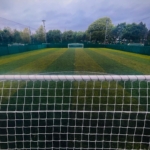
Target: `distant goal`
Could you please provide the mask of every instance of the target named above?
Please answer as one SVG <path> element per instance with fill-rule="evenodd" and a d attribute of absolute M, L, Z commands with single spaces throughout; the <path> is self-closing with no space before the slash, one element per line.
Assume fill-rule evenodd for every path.
<path fill-rule="evenodd" d="M 68 46 L 68 48 L 84 48 L 84 44 L 82 43 L 69 43 Z"/>

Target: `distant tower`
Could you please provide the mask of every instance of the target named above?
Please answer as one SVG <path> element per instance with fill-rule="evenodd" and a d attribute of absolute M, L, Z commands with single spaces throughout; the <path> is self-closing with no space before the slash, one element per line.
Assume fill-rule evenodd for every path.
<path fill-rule="evenodd" d="M 45 41 L 47 44 L 47 39 L 45 26 L 45 21 L 47 20 L 42 20 L 45 32 Z"/>

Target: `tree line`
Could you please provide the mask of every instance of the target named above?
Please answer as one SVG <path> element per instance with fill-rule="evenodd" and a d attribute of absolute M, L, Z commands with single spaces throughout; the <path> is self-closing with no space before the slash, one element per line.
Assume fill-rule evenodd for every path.
<path fill-rule="evenodd" d="M 87 42 L 94 43 L 143 43 L 150 44 L 150 31 L 143 22 L 137 23 L 128 24 L 124 22 L 114 26 L 110 18 L 106 17 L 97 20 L 90 24 L 87 30 L 85 31 L 73 31 L 71 30 L 62 32 L 59 30 L 50 30 L 46 32 L 45 31 L 44 27 L 42 26 L 39 27 L 34 34 L 31 34 L 31 32 L 29 28 L 25 28 L 25 29 L 21 31 L 17 30 L 13 30 L 8 27 L 3 28 L 5 29 L 0 30 L 0 42 L 1 44 L 20 43 L 28 44 L 43 43 L 54 43 L 75 42 L 80 42 L 85 43 Z"/>

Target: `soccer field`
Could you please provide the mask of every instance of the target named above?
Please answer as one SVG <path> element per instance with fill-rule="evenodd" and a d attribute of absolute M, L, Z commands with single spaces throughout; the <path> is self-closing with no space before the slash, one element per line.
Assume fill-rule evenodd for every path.
<path fill-rule="evenodd" d="M 54 72 L 66 72 L 73 72 L 77 71 L 86 72 L 95 72 L 111 74 L 117 74 L 126 75 L 126 74 L 130 75 L 134 74 L 135 75 L 142 74 L 147 75 L 145 74 L 150 74 L 150 56 L 143 55 L 115 50 L 103 48 L 72 49 L 62 48 L 53 48 L 49 49 L 45 49 L 29 52 L 1 57 L 0 62 L 0 74 L 34 74 Z"/>
<path fill-rule="evenodd" d="M 26 81 L 0 81 L 0 93 L 1 97 L 0 106 L 1 113 L 0 114 L 1 126 L 0 145 L 0 149 L 59 149 L 64 150 L 67 148 L 68 150 L 85 149 L 125 149 L 148 149 L 149 145 L 150 117 L 149 113 L 144 113 L 150 110 L 150 99 L 149 95 L 150 83 L 143 81 L 137 82 L 139 81 L 94 81 L 70 81 L 37 81 L 28 80 Z M 109 49 L 101 48 L 88 48 L 86 49 L 51 48 L 1 57 L 0 62 L 0 74 L 77 74 L 104 74 L 143 75 L 150 74 L 150 56 L 131 53 Z"/>

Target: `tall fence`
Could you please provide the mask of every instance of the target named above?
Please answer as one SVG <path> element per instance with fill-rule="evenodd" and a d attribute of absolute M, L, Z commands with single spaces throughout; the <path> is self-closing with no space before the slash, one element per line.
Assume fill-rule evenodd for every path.
<path fill-rule="evenodd" d="M 0 56 L 6 55 L 19 53 L 28 51 L 40 49 L 45 48 L 66 48 L 68 47 L 68 43 L 50 43 L 52 44 L 47 44 L 43 45 L 45 44 L 37 45 L 28 45 L 20 46 L 22 45 L 16 46 L 0 46 Z M 87 48 L 110 48 L 112 49 L 125 51 L 130 52 L 137 53 L 141 54 L 150 55 L 150 46 L 136 46 L 120 45 L 116 45 L 110 44 L 108 45 L 100 44 L 84 43 L 84 47 Z"/>
<path fill-rule="evenodd" d="M 47 45 L 49 48 L 67 48 L 69 43 L 51 43 Z M 103 47 L 106 45 L 97 44 L 87 43 L 83 43 L 85 48 L 91 48 L 89 47 L 94 48 L 98 48 Z"/>
<path fill-rule="evenodd" d="M 141 54 L 150 55 L 150 46 L 135 46 L 121 45 L 105 45 L 102 47 L 108 48 L 120 50 L 130 52 Z"/>
<path fill-rule="evenodd" d="M 21 46 L 23 45 L 19 45 L 15 46 L 17 45 L 11 46 L 0 46 L 0 56 L 12 54 L 20 53 L 29 51 L 34 50 L 45 48 L 48 46 L 46 45 L 44 45 L 40 44 L 42 45 L 27 45 Z"/>
<path fill-rule="evenodd" d="M 46 45 L 48 46 L 46 47 L 53 48 L 67 48 L 68 47 L 68 43 L 51 43 Z"/>
<path fill-rule="evenodd" d="M 115 75 L 0 75 L 0 149 L 9 150 L 38 150 L 91 150 L 136 150 L 150 150 L 150 144 L 150 79 L 149 75 L 145 76 L 141 75 L 137 76 L 131 75 L 121 75 L 123 76 Z"/>
<path fill-rule="evenodd" d="M 84 43 L 84 48 L 108 48 L 120 50 L 130 52 L 137 53 L 141 54 L 150 55 L 150 46 L 137 46 L 129 45 L 131 46 L 127 45 L 122 45 L 108 44 L 109 45 L 101 44 L 96 44 L 88 43 Z M 52 48 L 66 48 L 68 47 L 68 43 L 52 43 L 47 45 L 49 46 L 47 47 Z"/>

